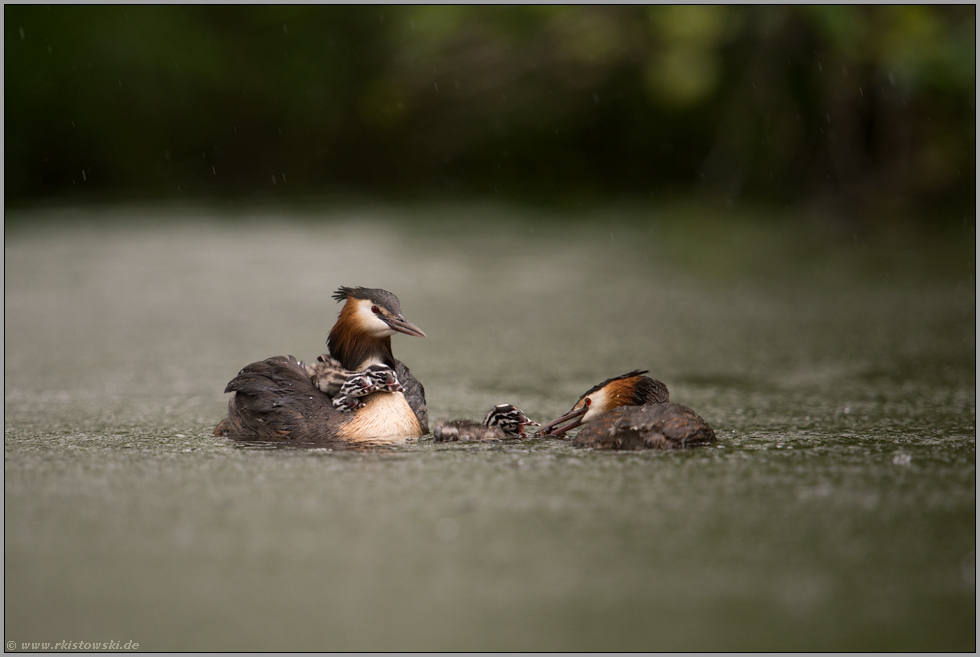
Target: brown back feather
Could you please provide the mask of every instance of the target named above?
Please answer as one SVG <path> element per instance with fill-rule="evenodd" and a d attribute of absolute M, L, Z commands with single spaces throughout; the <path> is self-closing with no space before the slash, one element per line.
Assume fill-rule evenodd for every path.
<path fill-rule="evenodd" d="M 656 403 L 667 403 L 669 400 L 669 392 L 667 386 L 660 381 L 646 376 L 638 376 L 635 381 L 635 385 L 633 389 L 633 405 L 642 405 Z"/>
<path fill-rule="evenodd" d="M 307 440 L 317 440 L 331 437 L 338 427 L 350 418 L 333 408 L 329 397 L 313 386 L 306 371 L 295 358 L 280 356 L 249 364 L 229 383 L 224 392 L 234 392 L 229 402 L 229 415 L 215 429 L 215 434 L 240 439 L 263 439 L 272 440 L 301 438 Z"/>

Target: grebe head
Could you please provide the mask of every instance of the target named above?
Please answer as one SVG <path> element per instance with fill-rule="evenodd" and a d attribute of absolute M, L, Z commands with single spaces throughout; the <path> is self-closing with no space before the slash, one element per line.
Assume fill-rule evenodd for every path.
<path fill-rule="evenodd" d="M 491 409 L 483 421 L 483 425 L 487 427 L 497 426 L 506 434 L 521 436 L 526 436 L 524 429 L 525 426 L 540 426 L 540 424 L 529 419 L 520 409 L 508 404 L 498 405 Z"/>
<path fill-rule="evenodd" d="M 383 289 L 372 289 L 361 287 L 340 287 L 332 297 L 339 302 L 346 301 L 345 307 L 342 309 L 341 318 L 353 324 L 353 329 L 376 339 L 388 337 L 398 332 L 417 337 L 426 337 L 425 333 L 418 327 L 404 318 L 401 312 L 400 303 L 395 295 Z"/>
<path fill-rule="evenodd" d="M 568 413 L 543 426 L 537 435 L 548 435 L 559 436 L 592 420 L 608 411 L 621 406 L 637 406 L 653 403 L 664 403 L 669 401 L 669 393 L 666 386 L 661 382 L 646 376 L 647 370 L 635 370 L 626 374 L 606 380 L 593 387 L 584 393 Z"/>
<path fill-rule="evenodd" d="M 331 357 L 339 361 L 345 369 L 359 371 L 376 362 L 395 368 L 396 364 L 391 347 L 391 337 L 395 332 L 424 338 L 426 333 L 403 317 L 398 298 L 387 290 L 377 289 L 340 287 L 333 296 L 336 300 L 345 302 L 334 326 L 331 330 L 327 342 Z"/>

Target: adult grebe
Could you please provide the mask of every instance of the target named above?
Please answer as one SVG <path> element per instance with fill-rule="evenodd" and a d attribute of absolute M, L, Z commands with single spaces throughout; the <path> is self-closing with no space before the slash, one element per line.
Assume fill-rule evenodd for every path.
<path fill-rule="evenodd" d="M 691 447 L 714 442 L 716 438 L 710 426 L 689 407 L 669 402 L 669 391 L 664 383 L 643 375 L 647 370 L 635 370 L 626 374 L 606 380 L 590 389 L 580 397 L 570 412 L 543 426 L 536 436 L 561 436 L 571 429 L 587 424 L 575 438 L 574 445 L 604 449 L 640 449 L 644 448 L 665 449 Z"/>
<path fill-rule="evenodd" d="M 225 392 L 231 392 L 228 415 L 214 430 L 214 434 L 239 439 L 321 441 L 388 441 L 425 435 L 428 431 L 424 388 L 403 363 L 393 357 L 390 337 L 397 332 L 425 338 L 425 333 L 402 316 L 399 299 L 393 294 L 381 289 L 341 287 L 334 295 L 335 300 L 346 302 L 328 338 L 329 356 L 324 355 L 308 366 L 291 356 L 271 358 L 248 365 L 227 385 Z"/>

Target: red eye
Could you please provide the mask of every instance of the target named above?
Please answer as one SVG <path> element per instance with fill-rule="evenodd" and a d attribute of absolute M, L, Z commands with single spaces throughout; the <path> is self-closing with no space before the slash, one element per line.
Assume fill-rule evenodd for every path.
<path fill-rule="evenodd" d="M 372 312 L 376 314 L 378 314 L 380 313 L 380 309 L 376 306 L 372 306 L 371 309 Z"/>

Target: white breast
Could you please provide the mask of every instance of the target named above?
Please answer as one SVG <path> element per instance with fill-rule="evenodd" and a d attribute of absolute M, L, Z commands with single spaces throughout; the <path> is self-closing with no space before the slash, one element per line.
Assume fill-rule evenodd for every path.
<path fill-rule="evenodd" d="M 378 392 L 361 399 L 366 405 L 356 412 L 354 418 L 343 426 L 338 433 L 339 437 L 349 441 L 398 442 L 410 437 L 417 437 L 423 435 L 417 418 L 402 393 Z"/>

